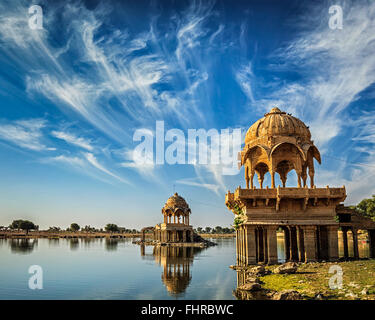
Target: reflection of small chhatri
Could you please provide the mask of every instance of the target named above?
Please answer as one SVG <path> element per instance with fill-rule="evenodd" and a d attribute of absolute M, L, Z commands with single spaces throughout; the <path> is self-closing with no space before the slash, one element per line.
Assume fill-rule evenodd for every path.
<path fill-rule="evenodd" d="M 156 262 L 163 267 L 162 280 L 168 291 L 172 296 L 177 296 L 185 292 L 191 281 L 191 266 L 193 263 L 194 255 L 200 252 L 203 248 L 192 247 L 160 246 L 155 246 L 152 255 Z M 145 259 L 147 256 L 145 252 L 145 246 L 141 245 L 141 254 Z"/>
<path fill-rule="evenodd" d="M 284 232 L 286 259 L 297 261 L 338 260 L 338 230 L 340 226 L 343 232 L 344 256 L 348 258 L 348 250 L 347 231 L 352 230 L 354 258 L 358 258 L 358 242 L 357 233 L 358 229 L 368 230 L 370 243 L 370 256 L 375 258 L 375 223 L 369 219 L 356 215 L 354 211 L 339 204 L 346 199 L 346 188 L 316 188 L 314 181 L 314 157 L 320 164 L 321 160 L 319 151 L 311 139 L 311 134 L 307 126 L 300 120 L 274 107 L 270 112 L 251 126 L 246 135 L 244 148 L 241 153 L 241 163 L 245 168 L 246 189 L 237 188 L 235 192 L 226 194 L 226 205 L 236 215 L 239 222 L 239 227 L 236 233 L 237 243 L 237 263 L 251 264 L 260 262 L 273 263 L 278 263 L 276 230 L 281 227 Z M 297 174 L 297 187 L 286 187 L 287 173 L 294 169 Z M 269 171 L 271 178 L 271 187 L 263 188 L 264 175 Z M 257 173 L 260 189 L 256 189 L 253 183 L 253 176 Z M 275 173 L 279 174 L 282 186 L 275 187 Z M 307 171 L 310 178 L 310 189 L 307 185 Z"/>

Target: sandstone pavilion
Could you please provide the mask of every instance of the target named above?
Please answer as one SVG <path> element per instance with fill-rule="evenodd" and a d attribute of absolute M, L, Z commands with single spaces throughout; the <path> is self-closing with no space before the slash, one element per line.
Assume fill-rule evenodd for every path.
<path fill-rule="evenodd" d="M 158 224 L 154 227 L 147 227 L 142 229 L 142 240 L 145 241 L 145 231 L 149 230 L 153 232 L 153 240 L 154 240 L 160 243 L 190 243 L 194 242 L 194 237 L 193 228 L 190 224 L 190 218 L 191 210 L 185 199 L 176 193 L 168 199 L 162 209 L 163 223 Z"/>
<path fill-rule="evenodd" d="M 333 261 L 339 259 L 338 240 L 339 233 L 343 241 L 343 258 L 349 258 L 348 235 L 352 236 L 353 258 L 359 258 L 358 247 L 358 230 L 368 230 L 370 246 L 370 257 L 375 258 L 375 222 L 359 215 L 342 204 L 346 197 L 346 187 L 333 188 L 328 186 L 321 188 L 316 187 L 314 181 L 314 160 L 321 164 L 321 158 L 318 148 L 314 145 L 309 128 L 299 119 L 274 107 L 248 129 L 245 139 L 245 145 L 240 155 L 240 165 L 244 166 L 246 189 L 239 187 L 232 193 L 228 191 L 225 200 L 227 206 L 235 215 L 238 227 L 236 232 L 237 264 L 278 263 L 277 230 L 282 230 L 284 237 L 285 255 L 286 261 L 300 261 L 305 262 L 322 260 Z M 297 187 L 286 186 L 288 173 L 295 170 Z M 270 186 L 263 186 L 266 173 L 270 175 Z M 276 186 L 275 173 L 279 176 L 281 185 Z M 259 187 L 254 186 L 254 174 L 257 175 Z"/>

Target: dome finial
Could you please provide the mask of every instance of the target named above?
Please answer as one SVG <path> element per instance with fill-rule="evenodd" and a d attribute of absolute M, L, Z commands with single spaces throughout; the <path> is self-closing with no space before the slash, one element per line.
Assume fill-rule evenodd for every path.
<path fill-rule="evenodd" d="M 281 110 L 277 107 L 273 107 L 270 111 L 269 113 L 281 113 Z"/>

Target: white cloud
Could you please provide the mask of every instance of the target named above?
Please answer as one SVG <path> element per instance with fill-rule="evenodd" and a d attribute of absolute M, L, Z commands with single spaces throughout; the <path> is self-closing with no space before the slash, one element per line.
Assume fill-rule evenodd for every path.
<path fill-rule="evenodd" d="M 77 167 L 81 169 L 85 167 L 85 162 L 82 158 L 76 157 L 72 156 L 74 157 L 63 155 L 58 155 L 60 156 L 46 158 L 41 161 L 44 162 L 51 162 L 67 164 L 73 167 L 77 168 Z"/>
<path fill-rule="evenodd" d="M 43 137 L 42 129 L 46 126 L 46 121 L 42 119 L 31 119 L 27 120 L 21 120 L 15 121 L 11 123 L 6 123 L 0 124 L 0 138 L 24 148 L 35 151 L 42 151 L 55 150 L 55 148 L 51 148 L 46 146 L 42 141 Z"/>
<path fill-rule="evenodd" d="M 51 134 L 56 137 L 56 138 L 61 139 L 69 143 L 80 147 L 89 151 L 91 151 L 94 149 L 92 145 L 90 140 L 80 137 L 78 137 L 75 135 L 71 133 L 60 131 L 52 131 Z"/>
<path fill-rule="evenodd" d="M 84 153 L 84 155 L 87 161 L 93 166 L 99 170 L 112 177 L 124 183 L 129 183 L 129 182 L 117 175 L 112 172 L 99 163 L 95 156 L 91 153 Z"/>
<path fill-rule="evenodd" d="M 253 75 L 251 63 L 247 64 L 249 65 L 243 65 L 239 71 L 235 74 L 236 79 L 244 93 L 250 101 L 250 102 L 254 103 L 255 101 L 252 88 L 251 79 L 255 78 L 254 77 L 254 73 Z"/>
<path fill-rule="evenodd" d="M 217 194 L 219 194 L 219 192 L 220 186 L 215 184 L 203 183 L 195 178 L 188 178 L 186 179 L 181 179 L 176 181 L 177 184 L 181 184 L 190 186 L 195 187 L 201 188 L 205 188 L 214 192 Z"/>

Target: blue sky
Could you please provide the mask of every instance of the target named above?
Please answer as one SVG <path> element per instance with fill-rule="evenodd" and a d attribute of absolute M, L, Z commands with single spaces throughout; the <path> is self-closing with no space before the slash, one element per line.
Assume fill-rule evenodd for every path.
<path fill-rule="evenodd" d="M 219 165 L 135 165 L 129 155 L 137 144 L 132 140 L 136 129 L 155 131 L 156 120 L 164 120 L 166 130 L 176 127 L 186 133 L 188 129 L 242 129 L 243 136 L 249 126 L 274 106 L 291 113 L 309 125 L 314 140 L 322 155 L 322 166 L 316 165 L 316 186 L 346 186 L 348 194 L 346 204 L 353 204 L 375 192 L 375 117 L 374 110 L 375 88 L 375 3 L 371 1 L 150 1 L 20 1 L 0 2 L 0 225 L 7 225 L 15 218 L 29 218 L 44 228 L 54 225 L 66 227 L 73 222 L 101 227 L 107 223 L 115 223 L 129 228 L 153 225 L 161 221 L 161 208 L 174 189 L 187 199 L 192 209 L 191 223 L 195 226 L 228 226 L 234 218 L 224 205 L 225 192 L 244 184 L 243 168 L 236 175 L 224 176 Z M 43 7 L 43 30 L 31 30 L 28 25 L 28 9 L 33 3 Z M 343 12 L 343 29 L 330 30 L 328 9 L 333 4 L 341 5 Z M 291 171 L 289 185 L 294 185 L 295 177 Z"/>

